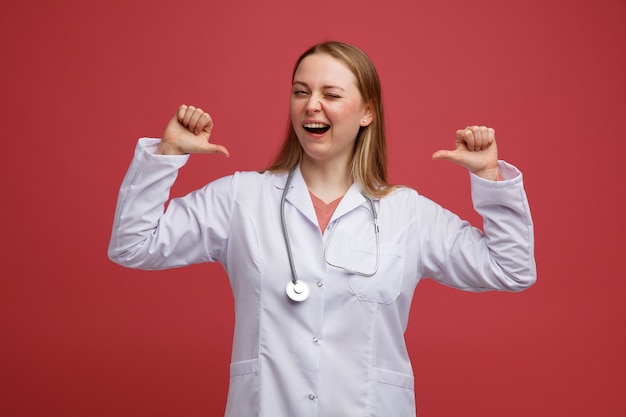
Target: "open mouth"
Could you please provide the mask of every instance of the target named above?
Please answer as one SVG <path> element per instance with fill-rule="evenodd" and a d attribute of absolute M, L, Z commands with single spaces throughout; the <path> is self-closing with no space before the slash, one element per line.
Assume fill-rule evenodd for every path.
<path fill-rule="evenodd" d="M 321 123 L 307 123 L 303 125 L 303 126 L 305 130 L 311 133 L 317 134 L 321 134 L 324 133 L 330 129 L 330 125 L 325 124 Z"/>

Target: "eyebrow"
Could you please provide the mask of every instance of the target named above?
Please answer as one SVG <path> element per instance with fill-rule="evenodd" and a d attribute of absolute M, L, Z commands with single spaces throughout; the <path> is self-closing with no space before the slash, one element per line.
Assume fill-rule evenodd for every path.
<path fill-rule="evenodd" d="M 346 91 L 345 89 L 339 86 L 333 85 L 325 85 L 321 87 L 323 88 L 321 89 L 336 89 L 344 91 Z M 300 81 L 295 81 L 292 83 L 292 87 L 299 84 L 307 88 L 311 88 L 310 87 L 307 83 Z"/>

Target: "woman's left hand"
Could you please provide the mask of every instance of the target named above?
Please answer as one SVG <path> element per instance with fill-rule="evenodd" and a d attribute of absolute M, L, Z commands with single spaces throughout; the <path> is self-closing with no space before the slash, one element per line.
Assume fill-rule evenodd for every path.
<path fill-rule="evenodd" d="M 456 131 L 456 150 L 439 150 L 432 155 L 432 159 L 442 159 L 451 161 L 465 167 L 478 176 L 491 180 L 497 180 L 499 176 L 497 147 L 495 139 L 495 129 L 483 126 L 469 126 L 464 129 Z"/>

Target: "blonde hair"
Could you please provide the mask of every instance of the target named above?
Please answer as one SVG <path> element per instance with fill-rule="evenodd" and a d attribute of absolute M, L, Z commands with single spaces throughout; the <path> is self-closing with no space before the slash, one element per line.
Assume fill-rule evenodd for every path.
<path fill-rule="evenodd" d="M 378 74 L 371 60 L 363 51 L 356 47 L 342 42 L 330 41 L 313 46 L 301 55 L 296 62 L 292 75 L 292 79 L 302 60 L 308 56 L 315 54 L 327 54 L 338 60 L 348 67 L 355 76 L 357 81 L 357 86 L 365 103 L 370 104 L 373 115 L 373 121 L 367 126 L 361 127 L 356 138 L 354 152 L 350 168 L 350 174 L 353 180 L 360 183 L 365 193 L 373 197 L 383 197 L 395 188 L 387 182 L 387 158 L 386 135 L 384 120 L 381 89 Z M 303 151 L 291 122 L 288 120 L 287 134 L 275 159 L 267 170 L 274 172 L 282 172 L 290 170 L 301 161 Z"/>

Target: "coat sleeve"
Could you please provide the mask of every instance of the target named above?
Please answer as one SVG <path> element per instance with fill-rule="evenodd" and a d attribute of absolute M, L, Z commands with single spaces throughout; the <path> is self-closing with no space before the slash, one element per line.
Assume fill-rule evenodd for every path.
<path fill-rule="evenodd" d="M 144 138 L 138 141 L 133 159 L 120 188 L 108 251 L 109 258 L 114 262 L 126 267 L 142 269 L 165 269 L 203 262 L 220 261 L 226 246 L 231 218 L 233 177 L 222 178 L 181 198 L 172 199 L 165 210 L 171 188 L 181 167 L 187 162 L 189 156 L 162 156 L 153 154 L 159 140 Z"/>
<path fill-rule="evenodd" d="M 422 230 L 420 234 L 421 266 L 423 276 L 433 278 L 446 285 L 456 288 L 475 292 L 490 290 L 520 291 L 533 285 L 536 280 L 536 271 L 534 255 L 534 238 L 533 225 L 528 202 L 523 186 L 522 174 L 513 166 L 500 160 L 500 167 L 504 180 L 496 182 L 486 180 L 471 174 L 472 197 L 475 210 L 482 216 L 484 232 L 424 197 L 418 197 L 418 228 Z"/>

